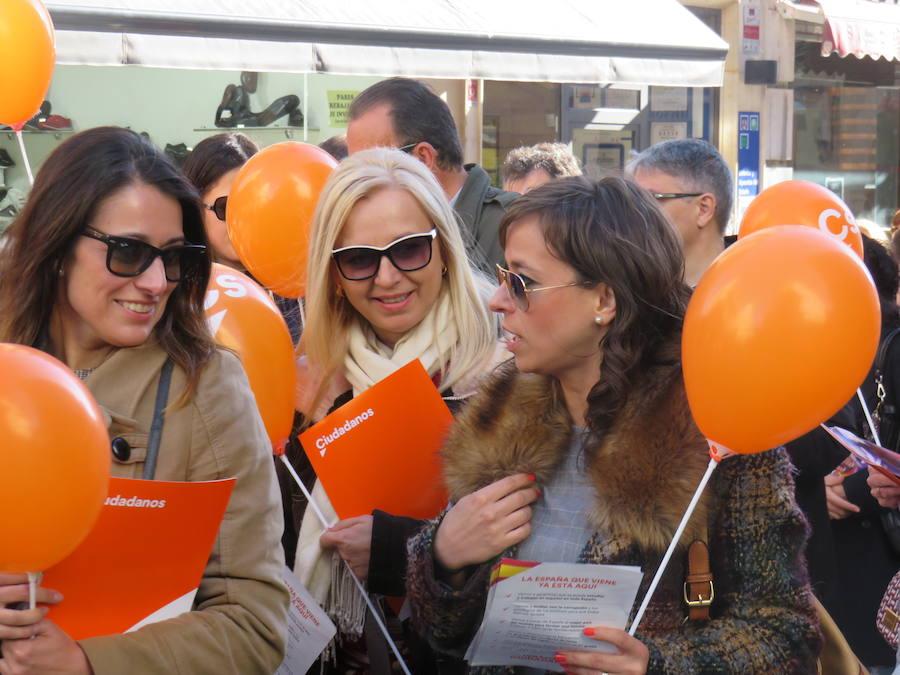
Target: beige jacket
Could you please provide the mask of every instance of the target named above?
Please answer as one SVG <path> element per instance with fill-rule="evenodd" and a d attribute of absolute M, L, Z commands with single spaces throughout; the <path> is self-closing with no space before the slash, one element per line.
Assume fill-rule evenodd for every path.
<path fill-rule="evenodd" d="M 289 595 L 281 579 L 284 562 L 280 541 L 283 521 L 270 447 L 241 363 L 233 354 L 220 350 L 203 372 L 197 392 L 186 406 L 166 412 L 155 478 L 160 480 L 195 481 L 238 477 L 195 600 L 194 611 L 126 634 L 87 639 L 80 642 L 97 675 L 143 674 L 272 673 L 282 663 Z M 112 476 L 141 479 L 160 370 L 167 355 L 154 343 L 120 350 L 85 380 L 107 417 L 110 438 L 123 437 L 132 447 L 127 461 L 112 460 Z M 176 367 L 172 375 L 169 403 L 174 403 L 185 389 L 185 374 Z"/>

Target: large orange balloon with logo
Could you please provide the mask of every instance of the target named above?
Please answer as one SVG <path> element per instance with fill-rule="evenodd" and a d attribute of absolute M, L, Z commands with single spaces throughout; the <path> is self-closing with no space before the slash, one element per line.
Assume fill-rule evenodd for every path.
<path fill-rule="evenodd" d="M 42 572 L 66 557 L 90 532 L 107 496 L 110 468 L 110 444 L 103 415 L 90 393 L 69 368 L 43 352 L 22 345 L 0 344 L 0 370 L 4 382 L 0 389 L 0 530 L 3 542 L 0 546 L 0 573 Z"/>
<path fill-rule="evenodd" d="M 217 342 L 236 351 L 241 359 L 269 438 L 276 450 L 282 448 L 290 432 L 293 419 L 296 374 L 293 345 L 287 326 L 278 309 L 265 290 L 242 273 L 220 264 L 214 264 L 205 299 L 206 316 Z"/>
<path fill-rule="evenodd" d="M 313 215 L 319 195 L 328 177 L 337 164 L 332 156 L 316 146 L 297 142 L 284 142 L 267 147 L 250 159 L 241 169 L 231 189 L 228 200 L 227 223 L 228 236 L 244 266 L 266 287 L 283 296 L 294 298 L 303 296 L 308 256 L 309 236 Z"/>
<path fill-rule="evenodd" d="M 851 248 L 863 260 L 862 237 L 854 216 L 848 206 L 831 190 L 812 182 L 801 180 L 792 180 L 775 184 L 764 190 L 752 200 L 743 217 L 739 232 L 739 239 L 765 228 L 782 225 L 800 225 L 814 228 Z"/>
<path fill-rule="evenodd" d="M 735 243 L 711 265 L 696 288 L 686 313 L 683 335 L 683 370 L 688 399 L 697 424 L 707 438 L 741 454 L 764 451 L 803 435 L 834 414 L 851 398 L 870 370 L 879 340 L 880 312 L 876 289 L 864 265 L 848 247 L 810 227 L 786 226 L 762 230 Z"/>
<path fill-rule="evenodd" d="M 55 61 L 55 46 L 53 25 L 48 12 L 40 0 L 1 0 L 0 5 L 0 93 L 0 122 L 19 129 L 37 113 L 49 87 Z"/>

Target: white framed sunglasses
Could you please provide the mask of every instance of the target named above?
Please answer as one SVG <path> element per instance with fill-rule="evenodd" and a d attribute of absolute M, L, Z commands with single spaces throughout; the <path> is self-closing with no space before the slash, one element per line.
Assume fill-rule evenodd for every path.
<path fill-rule="evenodd" d="M 360 281 L 370 279 L 377 274 L 382 258 L 386 256 L 397 269 L 404 272 L 411 272 L 424 268 L 431 262 L 433 248 L 432 243 L 437 235 L 436 227 L 426 233 L 412 234 L 396 239 L 385 247 L 365 246 L 349 246 L 332 250 L 332 257 L 341 275 L 349 281 Z"/>

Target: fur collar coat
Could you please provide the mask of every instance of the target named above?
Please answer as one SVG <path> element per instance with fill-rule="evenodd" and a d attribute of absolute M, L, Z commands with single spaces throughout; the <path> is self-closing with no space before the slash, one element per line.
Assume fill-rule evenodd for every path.
<path fill-rule="evenodd" d="M 791 467 L 782 448 L 763 453 L 729 458 L 718 466 L 681 542 L 681 548 L 698 536 L 709 542 L 716 597 L 710 621 L 686 623 L 681 594 L 684 577 L 683 552 L 674 556 L 637 632 L 651 653 L 649 672 L 675 673 L 815 672 L 820 640 L 802 555 L 807 526 L 794 502 Z M 597 495 L 587 510 L 594 532 L 578 562 L 640 565 L 646 574 L 636 604 L 640 601 L 709 461 L 707 444 L 691 417 L 684 390 L 679 362 L 675 360 L 652 367 L 633 383 L 626 401 L 598 444 L 587 450 L 589 473 Z M 551 378 L 518 372 L 511 362 L 503 366 L 457 418 L 444 449 L 445 479 L 453 502 L 501 478 L 518 472 L 534 473 L 539 484 L 552 476 L 569 446 L 573 426 L 557 383 Z M 484 608 L 491 559 L 473 571 L 462 591 L 446 586 L 435 572 L 432 543 L 440 517 L 410 542 L 407 589 L 415 624 L 435 647 L 460 656 L 477 630 Z M 471 668 L 472 672 L 505 673 L 505 668 Z M 515 548 L 504 555 L 515 558 Z"/>

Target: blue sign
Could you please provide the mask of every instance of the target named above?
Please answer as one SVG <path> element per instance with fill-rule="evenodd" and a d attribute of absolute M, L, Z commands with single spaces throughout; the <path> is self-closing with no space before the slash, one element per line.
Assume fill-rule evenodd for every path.
<path fill-rule="evenodd" d="M 760 165 L 759 150 L 759 132 L 760 116 L 758 112 L 739 112 L 738 139 L 738 171 L 737 180 L 739 197 L 753 197 L 759 193 L 759 169 Z"/>

